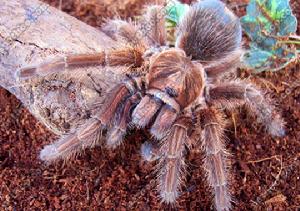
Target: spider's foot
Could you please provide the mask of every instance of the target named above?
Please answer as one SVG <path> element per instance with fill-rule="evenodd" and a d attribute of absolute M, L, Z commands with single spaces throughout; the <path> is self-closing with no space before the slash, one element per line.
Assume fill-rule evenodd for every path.
<path fill-rule="evenodd" d="M 270 123 L 267 127 L 269 134 L 270 134 L 275 137 L 283 137 L 287 134 L 286 133 L 284 126 L 284 123 L 281 118 L 277 117 L 279 118 L 277 118 Z"/>
<path fill-rule="evenodd" d="M 35 74 L 36 76 L 36 68 L 34 67 L 25 67 L 27 68 L 22 68 L 17 70 L 15 74 L 15 79 L 18 81 L 32 78 Z"/>
<path fill-rule="evenodd" d="M 177 191 L 173 192 L 168 192 L 164 191 L 160 193 L 160 194 L 162 201 L 163 202 L 167 204 L 171 204 L 175 203 L 177 198 L 178 198 L 178 194 L 179 195 Z"/>
<path fill-rule="evenodd" d="M 159 149 L 151 144 L 152 143 L 146 142 L 142 144 L 141 149 L 141 154 L 143 159 L 150 162 L 159 159 L 160 155 L 159 157 Z"/>
<path fill-rule="evenodd" d="M 59 157 L 59 153 L 57 147 L 54 145 L 48 145 L 46 146 L 42 149 L 40 153 L 39 158 L 44 161 L 51 161 L 57 159 Z"/>
<path fill-rule="evenodd" d="M 126 130 L 123 130 L 119 128 L 111 128 L 108 132 L 107 138 L 107 142 L 106 143 L 108 148 L 114 149 L 119 146 L 122 142 L 124 138 L 124 137 L 126 134 Z"/>

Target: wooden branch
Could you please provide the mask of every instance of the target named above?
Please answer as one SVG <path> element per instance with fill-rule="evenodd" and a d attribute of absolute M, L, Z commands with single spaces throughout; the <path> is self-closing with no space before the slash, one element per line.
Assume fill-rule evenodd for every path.
<path fill-rule="evenodd" d="M 53 55 L 59 55 L 71 53 L 83 53 L 99 51 L 103 50 L 104 46 L 109 46 L 113 45 L 112 40 L 103 33 L 96 29 L 44 3 L 34 0 L 14 0 L 2 2 L 0 6 L 0 85 L 7 89 L 13 93 L 18 95 L 19 90 L 15 87 L 18 83 L 15 81 L 14 74 L 17 69 L 22 66 L 43 61 L 46 58 L 53 57 Z M 16 96 L 20 98 L 22 96 Z"/>
<path fill-rule="evenodd" d="M 66 113 L 70 116 L 75 115 L 74 113 L 85 109 L 82 113 L 91 109 L 86 101 L 96 99 L 96 95 L 104 89 L 104 93 L 101 93 L 97 103 L 105 98 L 105 90 L 104 85 L 112 86 L 113 83 L 106 83 L 107 76 L 101 75 L 104 70 L 99 71 L 99 67 L 90 67 L 88 73 L 99 73 L 97 81 L 102 80 L 98 85 L 99 89 L 95 91 L 95 88 L 91 87 L 92 82 L 87 82 L 88 74 L 80 75 L 80 79 L 84 78 L 86 85 L 85 87 L 77 83 L 79 79 L 73 80 L 75 87 L 79 87 L 80 91 L 75 89 L 75 94 L 80 96 L 85 101 L 85 103 L 69 100 L 67 94 L 74 94 L 72 90 L 65 89 L 59 92 L 67 93 L 64 97 L 59 93 L 42 93 L 46 90 L 42 81 L 37 85 L 33 86 L 34 82 L 30 81 L 25 85 L 17 81 L 15 77 L 16 70 L 21 67 L 39 63 L 47 59 L 60 55 L 80 53 L 89 53 L 98 52 L 109 46 L 110 47 L 116 45 L 110 38 L 100 31 L 48 5 L 36 0 L 12 0 L 1 2 L 0 7 L 0 85 L 18 97 L 33 114 L 54 132 L 61 134 L 67 131 L 57 122 L 62 118 L 61 114 Z M 71 128 L 75 127 L 83 117 L 77 117 L 80 119 L 69 122 L 65 118 L 63 124 L 68 123 Z M 57 117 L 48 118 L 44 113 L 49 111 L 52 112 L 57 112 Z M 48 97 L 47 100 L 43 101 L 43 97 Z M 37 92 L 42 96 L 35 96 Z M 53 103 L 56 107 L 52 108 Z"/>

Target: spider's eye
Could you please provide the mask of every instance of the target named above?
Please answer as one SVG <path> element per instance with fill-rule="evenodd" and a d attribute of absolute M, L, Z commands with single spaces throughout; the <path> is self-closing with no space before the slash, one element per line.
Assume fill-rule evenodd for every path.
<path fill-rule="evenodd" d="M 180 23 L 177 32 L 176 46 L 182 49 L 186 52 L 187 56 L 191 56 L 193 60 L 210 61 L 215 61 L 226 56 L 240 47 L 242 37 L 241 26 L 239 20 L 221 1 L 215 0 L 205 0 L 194 4 L 184 17 Z"/>
<path fill-rule="evenodd" d="M 167 87 L 169 86 L 165 87 L 165 92 L 171 97 L 177 97 L 178 95 L 176 91 L 176 90 L 171 87 Z"/>

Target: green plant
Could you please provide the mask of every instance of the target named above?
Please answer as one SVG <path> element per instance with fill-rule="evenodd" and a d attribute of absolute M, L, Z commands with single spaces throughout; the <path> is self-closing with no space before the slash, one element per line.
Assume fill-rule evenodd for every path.
<path fill-rule="evenodd" d="M 190 7 L 186 4 L 181 3 L 176 0 L 170 0 L 167 5 L 166 8 L 166 17 L 167 23 L 175 27 L 179 22 L 182 18 L 189 8 Z"/>
<path fill-rule="evenodd" d="M 168 40 L 171 45 L 174 45 L 175 41 L 175 37 L 174 32 L 175 34 L 175 29 L 177 25 L 183 17 L 186 12 L 188 11 L 189 7 L 187 4 L 180 3 L 179 1 L 175 0 L 169 0 L 165 9 L 166 19 L 166 23 L 165 21 L 167 31 L 168 33 Z"/>
<path fill-rule="evenodd" d="M 293 14 L 288 0 L 251 0 L 247 7 L 247 12 L 246 16 L 242 17 L 241 21 L 243 29 L 251 41 L 249 45 L 250 49 L 246 52 L 243 60 L 246 67 L 253 69 L 257 72 L 268 70 L 275 71 L 283 68 L 297 60 L 299 51 L 296 46 L 300 44 L 300 37 L 295 35 L 297 27 L 297 19 Z"/>

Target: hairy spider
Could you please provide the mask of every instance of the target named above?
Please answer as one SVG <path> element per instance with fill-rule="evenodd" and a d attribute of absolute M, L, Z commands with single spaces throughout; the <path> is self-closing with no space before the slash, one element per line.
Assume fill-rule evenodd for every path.
<path fill-rule="evenodd" d="M 69 55 L 37 66 L 21 68 L 18 72 L 18 78 L 24 79 L 52 74 L 64 71 L 71 71 L 78 66 L 96 65 L 103 66 L 127 66 L 127 78 L 111 90 L 102 108 L 75 132 L 67 134 L 54 143 L 45 147 L 41 152 L 40 158 L 45 161 L 53 161 L 59 158 L 64 158 L 87 147 L 92 147 L 102 131 L 106 131 L 106 145 L 114 149 L 122 142 L 128 128 L 135 126 L 139 128 L 150 127 L 151 134 L 157 139 L 159 144 L 152 149 L 150 143 L 142 144 L 142 156 L 147 160 L 159 159 L 159 172 L 158 176 L 159 190 L 162 201 L 168 203 L 174 203 L 179 195 L 185 171 L 184 151 L 190 147 L 199 145 L 203 148 L 205 156 L 204 163 L 208 182 L 215 194 L 215 206 L 217 210 L 229 210 L 231 206 L 231 198 L 228 188 L 227 153 L 225 147 L 224 135 L 225 119 L 223 111 L 245 105 L 251 113 L 256 114 L 258 121 L 265 125 L 270 134 L 276 136 L 284 136 L 284 124 L 280 116 L 269 103 L 262 93 L 253 84 L 240 80 L 234 80 L 224 76 L 235 70 L 242 54 L 241 43 L 241 27 L 238 18 L 221 2 L 217 0 L 204 0 L 191 5 L 189 10 L 178 25 L 176 36 L 176 43 L 174 47 L 168 46 L 166 41 L 165 18 L 162 5 L 149 6 L 139 24 L 118 20 L 110 20 L 103 29 L 106 34 L 120 43 L 119 48 L 108 49 L 102 52 L 86 55 Z"/>

